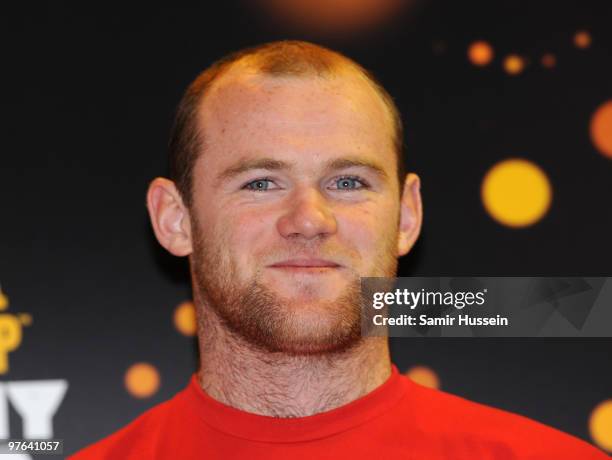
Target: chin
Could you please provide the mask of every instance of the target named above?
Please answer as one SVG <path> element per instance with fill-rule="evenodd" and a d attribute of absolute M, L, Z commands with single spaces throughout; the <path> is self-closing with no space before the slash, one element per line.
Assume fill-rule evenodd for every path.
<path fill-rule="evenodd" d="M 295 356 L 312 356 L 335 353 L 343 353 L 355 347 L 362 339 L 360 335 L 345 335 L 341 337 L 333 335 L 331 336 L 313 336 L 303 335 L 305 336 L 294 337 L 290 340 L 285 342 L 279 343 L 277 348 L 273 351 Z"/>
<path fill-rule="evenodd" d="M 333 312 L 333 304 L 312 302 L 305 304 L 290 306 L 292 312 L 291 317 L 287 318 L 286 327 L 277 339 L 278 350 L 293 355 L 312 355 L 344 351 L 350 348 L 361 340 L 361 325 L 359 317 L 346 318 L 346 313 L 336 308 Z"/>

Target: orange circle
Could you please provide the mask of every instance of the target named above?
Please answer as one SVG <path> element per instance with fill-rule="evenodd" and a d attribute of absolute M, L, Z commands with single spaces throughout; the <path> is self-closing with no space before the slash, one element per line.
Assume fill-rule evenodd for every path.
<path fill-rule="evenodd" d="M 591 118 L 590 125 L 590 136 L 593 143 L 600 153 L 612 159 L 612 100 L 609 100 L 598 107 Z"/>
<path fill-rule="evenodd" d="M 480 66 L 486 66 L 493 60 L 494 54 L 493 48 L 491 46 L 488 42 L 480 40 L 472 43 L 468 48 L 468 58 L 473 65 Z"/>
<path fill-rule="evenodd" d="M 513 75 L 518 75 L 523 71 L 525 66 L 525 62 L 523 58 L 518 55 L 512 54 L 505 57 L 503 65 L 505 70 L 508 74 Z"/>
<path fill-rule="evenodd" d="M 596 444 L 607 451 L 612 452 L 612 400 L 606 400 L 597 405 L 593 410 L 589 418 L 589 430 L 591 437 Z"/>
<path fill-rule="evenodd" d="M 378 26 L 391 19 L 405 8 L 409 7 L 415 2 L 403 0 L 259 0 L 257 3 L 270 13 L 273 18 L 284 24 L 288 24 L 299 29 L 305 29 L 311 32 L 327 32 L 344 34 L 367 29 L 373 26 Z"/>
<path fill-rule="evenodd" d="M 415 382 L 419 384 L 430 388 L 439 389 L 440 387 L 440 381 L 436 373 L 430 368 L 426 366 L 417 365 L 411 368 L 404 374 Z"/>
<path fill-rule="evenodd" d="M 174 312 L 173 318 L 176 329 L 182 334 L 186 336 L 194 336 L 197 331 L 197 325 L 195 309 L 193 302 L 189 301 L 185 301 L 177 306 Z"/>
<path fill-rule="evenodd" d="M 584 49 L 590 47 L 592 41 L 591 36 L 589 32 L 584 30 L 580 30 L 582 31 L 577 31 L 575 35 L 574 36 L 574 43 L 577 48 Z"/>
<path fill-rule="evenodd" d="M 137 398 L 147 398 L 155 394 L 159 388 L 160 384 L 160 378 L 159 373 L 155 367 L 148 363 L 140 362 L 129 367 L 125 374 L 124 383 L 127 390 L 131 395 Z"/>
<path fill-rule="evenodd" d="M 541 62 L 542 66 L 549 69 L 555 67 L 556 63 L 556 58 L 554 54 L 549 53 L 542 55 Z"/>

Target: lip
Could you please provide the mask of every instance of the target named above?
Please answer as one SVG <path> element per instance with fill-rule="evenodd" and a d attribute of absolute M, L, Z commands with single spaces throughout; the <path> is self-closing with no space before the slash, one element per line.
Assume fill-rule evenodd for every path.
<path fill-rule="evenodd" d="M 332 261 L 323 259 L 313 258 L 295 258 L 277 262 L 268 267 L 274 268 L 295 269 L 316 269 L 335 268 L 339 268 L 340 265 Z"/>

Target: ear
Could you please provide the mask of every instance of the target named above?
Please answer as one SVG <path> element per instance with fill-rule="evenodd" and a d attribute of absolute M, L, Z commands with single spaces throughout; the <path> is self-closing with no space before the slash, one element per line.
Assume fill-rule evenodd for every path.
<path fill-rule="evenodd" d="M 170 180 L 158 177 L 150 183 L 147 194 L 147 207 L 154 232 L 159 243 L 174 256 L 185 256 L 191 254 L 192 250 L 191 228 L 188 209 L 184 205 L 181 197 L 174 183 Z"/>
<path fill-rule="evenodd" d="M 410 173 L 405 178 L 400 206 L 400 218 L 398 238 L 398 256 L 402 256 L 408 253 L 416 241 L 420 233 L 422 222 L 422 205 L 420 191 L 420 179 L 416 174 Z"/>

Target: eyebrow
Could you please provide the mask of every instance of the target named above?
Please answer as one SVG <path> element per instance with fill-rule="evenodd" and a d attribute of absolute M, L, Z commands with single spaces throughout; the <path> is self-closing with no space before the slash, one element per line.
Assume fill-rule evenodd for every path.
<path fill-rule="evenodd" d="M 239 160 L 231 166 L 227 168 L 218 175 L 218 180 L 222 181 L 230 179 L 243 173 L 252 170 L 262 169 L 274 171 L 275 170 L 286 170 L 291 169 L 292 164 L 282 161 L 269 158 L 257 158 L 259 159 L 247 160 L 243 159 Z"/>
<path fill-rule="evenodd" d="M 358 167 L 368 169 L 384 180 L 389 178 L 383 166 L 377 162 L 372 160 L 352 157 L 346 157 L 333 160 L 327 163 L 326 169 L 331 171 L 350 168 L 351 167 Z"/>
<path fill-rule="evenodd" d="M 259 158 L 257 159 L 247 160 L 243 159 L 239 160 L 231 166 L 227 168 L 218 175 L 218 180 L 222 181 L 231 179 L 245 172 L 260 169 L 272 171 L 287 170 L 291 170 L 295 164 L 270 158 Z M 323 168 L 328 171 L 332 171 L 356 167 L 368 169 L 383 179 L 388 179 L 388 175 L 381 164 L 371 160 L 353 157 L 349 156 L 328 161 Z"/>

